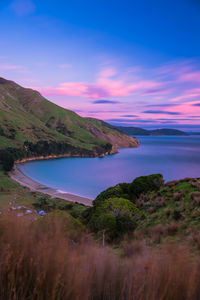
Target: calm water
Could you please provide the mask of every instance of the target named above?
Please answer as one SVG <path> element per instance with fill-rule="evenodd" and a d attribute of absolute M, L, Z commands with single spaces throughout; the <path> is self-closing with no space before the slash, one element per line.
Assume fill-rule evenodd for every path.
<path fill-rule="evenodd" d="M 93 198 L 100 192 L 105 189 L 120 182 L 130 182 L 136 177 L 156 173 L 162 173 L 165 180 L 169 180 L 181 178 L 189 176 L 192 177 L 200 177 L 200 136 L 176 137 L 137 137 L 141 144 L 139 148 L 120 149 L 118 154 L 101 158 L 62 158 L 58 159 L 29 162 L 25 164 L 21 165 L 21 169 L 26 175 L 39 182 L 62 191 L 70 192 L 76 194 L 88 197 Z"/>

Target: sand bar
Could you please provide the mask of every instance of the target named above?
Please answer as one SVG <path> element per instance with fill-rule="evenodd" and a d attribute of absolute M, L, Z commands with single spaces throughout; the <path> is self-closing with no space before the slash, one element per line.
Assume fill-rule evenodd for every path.
<path fill-rule="evenodd" d="M 92 206 L 92 199 L 87 198 L 80 196 L 68 193 L 60 192 L 57 190 L 39 183 L 33 180 L 24 174 L 20 169 L 18 164 L 16 164 L 11 172 L 9 172 L 10 177 L 22 185 L 29 188 L 32 191 L 34 191 L 47 194 L 54 198 L 58 198 L 72 202 L 75 202 L 83 204 L 87 206 Z"/>

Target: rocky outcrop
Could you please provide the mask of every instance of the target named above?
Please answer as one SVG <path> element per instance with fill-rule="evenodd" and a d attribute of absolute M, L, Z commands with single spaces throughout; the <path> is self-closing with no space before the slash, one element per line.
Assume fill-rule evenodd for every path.
<path fill-rule="evenodd" d="M 104 132 L 98 128 L 87 125 L 87 130 L 93 134 L 96 138 L 109 142 L 113 146 L 112 148 L 112 152 L 113 154 L 116 153 L 118 148 L 119 148 L 138 147 L 139 145 L 137 138 L 134 138 L 129 136 L 125 134 L 119 133 L 116 131 Z"/>

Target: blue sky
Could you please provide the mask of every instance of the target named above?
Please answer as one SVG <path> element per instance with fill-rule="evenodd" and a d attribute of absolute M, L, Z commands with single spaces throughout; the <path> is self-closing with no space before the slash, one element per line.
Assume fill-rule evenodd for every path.
<path fill-rule="evenodd" d="M 0 76 L 13 80 L 24 86 L 37 89 L 48 99 L 66 108 L 74 110 L 81 115 L 100 118 L 114 124 L 151 128 L 170 127 L 196 130 L 200 129 L 200 24 L 200 1 L 196 0 L 173 1 L 169 0 L 141 1 L 112 0 L 90 1 L 58 1 L 18 0 L 12 1 L 0 0 Z"/>

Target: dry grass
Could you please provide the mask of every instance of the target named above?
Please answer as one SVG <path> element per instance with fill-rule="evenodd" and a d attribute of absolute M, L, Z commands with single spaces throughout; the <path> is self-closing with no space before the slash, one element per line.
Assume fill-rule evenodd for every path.
<path fill-rule="evenodd" d="M 80 300 L 91 299 L 97 300 L 101 299 L 116 300 L 121 299 L 148 300 L 169 300 L 200 299 L 200 266 L 198 257 L 191 255 L 188 246 L 170 244 L 159 249 L 150 249 L 142 242 L 136 242 L 122 246 L 122 255 L 114 254 L 110 248 L 103 248 L 97 245 L 87 236 L 80 233 L 77 238 L 72 229 L 62 218 L 55 217 L 45 218 L 41 221 L 34 223 L 22 218 L 11 217 L 0 218 L 0 299 L 7 300 L 15 300 L 36 299 L 43 300 L 60 299 Z"/>

